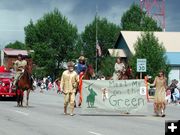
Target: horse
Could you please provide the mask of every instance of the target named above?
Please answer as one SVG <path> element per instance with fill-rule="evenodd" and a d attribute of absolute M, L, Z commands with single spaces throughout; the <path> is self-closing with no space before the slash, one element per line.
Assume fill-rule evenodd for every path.
<path fill-rule="evenodd" d="M 86 71 L 84 73 L 83 80 L 88 80 L 95 79 L 95 75 L 96 76 L 92 65 L 88 65 Z"/>
<path fill-rule="evenodd" d="M 27 98 L 26 105 L 28 108 L 29 103 L 28 103 L 30 91 L 33 90 L 33 83 L 32 78 L 31 78 L 27 68 L 25 68 L 24 71 L 20 77 L 17 83 L 17 88 L 16 93 L 17 91 L 17 105 L 18 107 L 23 106 L 23 101 L 24 91 L 27 91 L 27 95 L 26 100 Z"/>
<path fill-rule="evenodd" d="M 76 90 L 75 96 L 76 95 L 77 95 L 78 92 L 79 94 L 79 102 L 78 106 L 80 107 L 82 103 L 82 80 L 88 80 L 95 79 L 95 75 L 96 76 L 92 65 L 88 65 L 86 70 L 83 74 L 83 72 L 80 73 L 79 78 L 79 84 L 77 89 Z M 76 104 L 75 102 L 75 106 L 76 108 Z"/>
<path fill-rule="evenodd" d="M 125 80 L 129 79 L 128 75 L 126 71 L 122 71 L 119 73 L 118 80 Z"/>
<path fill-rule="evenodd" d="M 126 70 L 126 73 L 125 73 L 128 77 L 128 79 L 133 79 L 134 78 L 133 71 L 132 67 L 130 66 L 128 66 Z"/>
<path fill-rule="evenodd" d="M 122 80 L 133 79 L 134 78 L 132 68 L 128 66 L 124 71 L 121 71 L 113 74 L 116 74 L 117 78 L 117 80 Z M 107 80 L 113 80 L 114 78 L 114 76 L 107 78 Z M 116 79 L 115 78 L 115 80 L 116 80 Z"/>

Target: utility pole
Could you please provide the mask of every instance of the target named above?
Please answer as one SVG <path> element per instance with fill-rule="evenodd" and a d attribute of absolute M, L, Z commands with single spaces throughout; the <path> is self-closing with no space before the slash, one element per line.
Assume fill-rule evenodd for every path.
<path fill-rule="evenodd" d="M 97 74 L 98 70 L 98 51 L 97 53 L 98 49 L 97 51 L 98 38 L 98 24 L 97 20 L 98 22 L 97 17 L 97 11 L 98 13 L 97 8 L 97 4 L 96 6 L 96 14 L 95 18 L 96 24 L 96 43 L 95 47 L 96 51 L 96 66 L 95 70 Z"/>

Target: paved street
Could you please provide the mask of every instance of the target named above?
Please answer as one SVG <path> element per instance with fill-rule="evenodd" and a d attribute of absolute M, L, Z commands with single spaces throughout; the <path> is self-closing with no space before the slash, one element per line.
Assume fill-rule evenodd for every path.
<path fill-rule="evenodd" d="M 167 108 L 167 113 L 166 111 L 167 116 L 165 118 L 157 117 L 153 116 L 152 102 L 148 104 L 148 113 L 143 116 L 85 116 L 81 115 L 81 108 L 77 108 L 75 111 L 76 115 L 72 117 L 73 116 L 67 116 L 63 115 L 63 99 L 62 95 L 58 95 L 55 91 L 40 93 L 38 90 L 33 93 L 33 91 L 30 95 L 30 107 L 28 108 L 23 107 L 23 108 L 16 108 L 16 102 L 10 101 L 0 101 L 0 135 L 121 135 L 164 135 L 164 126 L 165 126 L 164 122 L 167 118 L 167 120 L 174 120 L 179 119 L 180 110 L 180 106 L 170 105 Z"/>

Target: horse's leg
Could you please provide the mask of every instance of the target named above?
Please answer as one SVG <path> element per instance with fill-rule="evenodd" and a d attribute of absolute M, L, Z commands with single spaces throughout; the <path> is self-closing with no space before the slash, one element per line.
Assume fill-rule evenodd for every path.
<path fill-rule="evenodd" d="M 82 86 L 80 86 L 79 89 L 78 93 L 79 91 L 79 102 L 78 106 L 81 107 L 82 101 Z"/>
<path fill-rule="evenodd" d="M 18 89 L 16 90 L 17 100 L 17 107 L 21 106 L 20 105 L 20 90 Z"/>
<path fill-rule="evenodd" d="M 20 105 L 20 95 L 17 95 L 17 107 L 21 106 Z"/>
<path fill-rule="evenodd" d="M 16 91 L 16 96 L 17 106 L 17 108 L 19 104 L 18 103 L 19 96 L 17 90 Z"/>
<path fill-rule="evenodd" d="M 79 102 L 78 106 L 81 107 L 82 102 L 82 98 L 80 94 L 79 101 Z"/>
<path fill-rule="evenodd" d="M 29 104 L 29 101 L 28 103 L 29 99 L 30 89 L 28 89 L 27 92 L 26 98 L 27 102 L 26 100 L 26 105 L 28 108 Z"/>
<path fill-rule="evenodd" d="M 23 108 L 23 90 L 21 90 L 20 97 L 20 103 Z"/>

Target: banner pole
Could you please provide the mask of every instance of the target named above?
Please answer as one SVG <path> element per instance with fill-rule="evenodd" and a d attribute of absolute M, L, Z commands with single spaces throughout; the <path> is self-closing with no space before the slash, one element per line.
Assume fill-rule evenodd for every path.
<path fill-rule="evenodd" d="M 145 76 L 144 81 L 145 79 L 146 92 L 146 97 L 148 102 L 149 102 L 149 98 L 148 85 L 148 76 Z"/>

